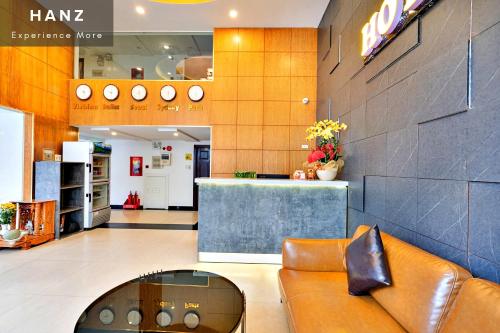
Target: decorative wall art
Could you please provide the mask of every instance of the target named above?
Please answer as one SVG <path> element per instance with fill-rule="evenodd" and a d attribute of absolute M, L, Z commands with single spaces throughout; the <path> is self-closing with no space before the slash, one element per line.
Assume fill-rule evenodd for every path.
<path fill-rule="evenodd" d="M 130 159 L 130 176 L 142 176 L 143 170 L 143 157 L 137 156 L 131 156 Z"/>

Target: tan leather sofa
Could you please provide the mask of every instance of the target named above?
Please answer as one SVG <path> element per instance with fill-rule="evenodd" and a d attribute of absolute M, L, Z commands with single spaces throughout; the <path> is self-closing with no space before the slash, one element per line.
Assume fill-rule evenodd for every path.
<path fill-rule="evenodd" d="M 385 233 L 381 233 L 393 283 L 390 287 L 373 290 L 369 296 L 350 296 L 347 291 L 347 278 L 344 259 L 345 250 L 351 239 L 328 240 L 288 239 L 283 242 L 283 267 L 279 272 L 279 282 L 281 295 L 287 314 L 290 331 L 296 333 L 402 332 L 448 332 L 476 333 L 500 332 L 500 285 L 479 279 L 473 279 L 470 273 L 461 267 L 402 241 Z M 353 238 L 357 238 L 370 227 L 360 225 Z"/>

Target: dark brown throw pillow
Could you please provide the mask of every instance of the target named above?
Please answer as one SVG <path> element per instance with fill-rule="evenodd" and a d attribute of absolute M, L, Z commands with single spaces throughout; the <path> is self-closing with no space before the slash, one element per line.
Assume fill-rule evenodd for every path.
<path fill-rule="evenodd" d="M 378 226 L 375 225 L 355 240 L 350 243 L 346 250 L 346 262 L 348 278 L 348 287 L 350 295 L 358 296 L 368 294 L 369 290 L 378 287 L 392 285 L 390 273 L 384 252 L 383 245 Z"/>

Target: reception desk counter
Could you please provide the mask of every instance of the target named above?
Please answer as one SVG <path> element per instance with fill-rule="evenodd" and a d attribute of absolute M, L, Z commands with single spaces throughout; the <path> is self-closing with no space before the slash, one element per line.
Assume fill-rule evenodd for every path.
<path fill-rule="evenodd" d="M 208 262 L 281 263 L 281 247 L 283 239 L 288 237 L 305 238 L 345 238 L 347 233 L 347 181 L 308 181 L 261 179 L 233 179 L 199 178 L 195 180 L 199 187 L 198 247 L 199 261 Z"/>

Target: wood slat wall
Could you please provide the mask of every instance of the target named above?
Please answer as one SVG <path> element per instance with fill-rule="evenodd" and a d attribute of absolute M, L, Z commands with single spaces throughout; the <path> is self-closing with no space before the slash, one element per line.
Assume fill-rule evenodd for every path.
<path fill-rule="evenodd" d="M 214 82 L 212 108 L 210 117 L 213 128 L 213 176 L 230 177 L 234 170 L 254 170 L 260 173 L 281 174 L 289 174 L 302 167 L 309 151 L 301 148 L 305 141 L 305 128 L 316 120 L 317 29 L 256 29 L 248 29 L 214 29 Z M 236 163 L 223 162 L 228 158 L 236 158 Z M 301 102 L 304 97 L 309 98 L 310 103 L 305 105 Z"/>
<path fill-rule="evenodd" d="M 34 117 L 34 160 L 42 160 L 42 152 L 44 148 L 54 149 L 57 154 L 62 154 L 62 141 L 76 140 L 78 136 L 77 129 L 69 126 L 69 118 L 68 105 L 69 87 L 68 82 L 73 76 L 73 47 L 9 47 L 0 47 L 0 105 L 33 113 Z M 11 20 L 13 25 L 26 23 L 19 14 L 22 6 L 32 2 L 34 7 L 37 3 L 30 1 L 3 1 L 0 7 L 0 18 Z M 53 24 L 50 30 L 55 31 L 59 29 L 66 31 L 66 27 L 59 24 Z"/>

